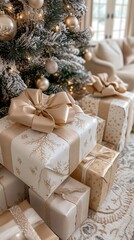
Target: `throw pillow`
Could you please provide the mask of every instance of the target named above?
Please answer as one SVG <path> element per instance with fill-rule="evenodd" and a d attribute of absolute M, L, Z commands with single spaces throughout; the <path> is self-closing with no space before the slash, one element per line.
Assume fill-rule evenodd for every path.
<path fill-rule="evenodd" d="M 119 45 L 118 44 L 115 40 L 111 39 L 106 39 L 108 40 L 104 40 L 100 42 L 99 41 L 99 45 L 98 43 L 95 53 L 96 51 L 96 56 L 101 59 L 105 61 L 107 61 L 111 63 L 115 66 L 115 69 L 119 69 L 123 67 L 124 63 L 123 55 Z"/>
<path fill-rule="evenodd" d="M 125 65 L 128 65 L 134 63 L 134 37 L 129 37 L 125 39 L 124 38 L 123 45 L 124 59 Z"/>

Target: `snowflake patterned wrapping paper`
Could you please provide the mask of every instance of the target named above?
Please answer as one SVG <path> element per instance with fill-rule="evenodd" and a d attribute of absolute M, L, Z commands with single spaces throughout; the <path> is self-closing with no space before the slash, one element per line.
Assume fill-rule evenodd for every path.
<path fill-rule="evenodd" d="M 131 132 L 134 121 L 134 93 L 130 92 L 127 92 L 123 94 L 119 96 L 118 96 L 103 98 L 97 98 L 90 95 L 85 96 L 82 100 L 80 100 L 79 104 L 85 112 L 91 113 L 92 115 L 96 115 L 102 118 L 106 121 L 104 134 L 103 139 L 105 141 L 111 143 L 115 145 L 117 151 L 121 151 L 127 143 L 130 136 L 130 132 Z"/>
<path fill-rule="evenodd" d="M 99 144 L 98 143 L 91 153 L 89 153 L 87 157 L 83 160 L 77 168 L 71 175 L 73 178 L 85 184 L 91 188 L 90 200 L 89 207 L 95 211 L 99 210 L 99 209 L 107 194 L 111 188 L 113 184 L 115 176 L 116 170 L 117 170 L 118 158 L 119 153 L 113 150 L 107 148 Z"/>
<path fill-rule="evenodd" d="M 19 179 L 16 177 L 6 169 L 3 167 L 1 167 L 0 170 L 0 214 L 1 214 L 7 210 L 8 208 L 13 206 L 13 205 L 18 203 L 24 200 L 28 195 L 28 189 L 26 185 Z"/>
<path fill-rule="evenodd" d="M 3 240 L 19 240 L 17 239 L 24 240 L 28 239 L 35 240 L 57 240 L 59 239 L 50 229 L 43 221 L 31 206 L 26 200 L 14 207 L 9 211 L 0 216 L 0 239 Z M 31 236 L 33 237 L 28 237 Z"/>
<path fill-rule="evenodd" d="M 90 188 L 70 177 L 69 178 L 65 180 L 52 196 L 46 201 L 39 197 L 35 192 L 30 189 L 29 188 L 30 201 L 31 205 L 52 230 L 53 231 L 63 240 L 67 240 L 74 231 L 81 225 L 83 221 L 87 219 L 88 215 L 89 202 L 90 192 Z"/>
<path fill-rule="evenodd" d="M 7 117 L 0 119 L 0 142 L 1 146 L 0 151 L 0 162 L 7 168 L 11 171 L 19 178 L 23 181 L 36 192 L 44 199 L 47 199 L 51 194 L 70 174 L 70 163 L 74 162 L 74 157 L 78 155 L 77 164 L 75 162 L 75 169 L 85 156 L 93 149 L 96 144 L 96 135 L 97 121 L 96 119 L 85 114 L 81 113 L 82 114 L 76 114 L 74 121 L 71 123 L 66 125 L 64 128 L 66 132 L 73 136 L 77 135 L 79 140 L 79 146 L 76 150 L 72 148 L 77 140 L 73 139 L 72 147 L 67 141 L 57 135 L 53 132 L 49 134 L 41 133 L 25 127 L 21 125 L 21 133 L 20 131 L 20 127 L 16 136 L 11 136 L 16 124 L 8 120 Z M 70 148 L 73 154 L 70 160 Z M 2 149 L 4 149 L 5 149 L 4 153 Z M 25 129 L 22 131 L 23 127 Z M 6 143 L 3 147 L 2 145 Z M 71 171 L 74 169 L 72 167 Z"/>

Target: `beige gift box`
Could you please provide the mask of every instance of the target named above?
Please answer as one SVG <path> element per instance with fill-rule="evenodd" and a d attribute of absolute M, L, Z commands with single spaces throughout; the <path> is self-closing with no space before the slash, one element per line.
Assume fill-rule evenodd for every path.
<path fill-rule="evenodd" d="M 3 167 L 1 167 L 0 170 L 0 214 L 1 214 L 9 208 L 15 204 L 17 204 L 25 199 L 28 195 L 28 189 L 26 185 L 20 180 L 11 173 L 6 169 Z"/>
<path fill-rule="evenodd" d="M 88 155 L 71 175 L 73 178 L 85 184 L 91 188 L 90 201 L 89 207 L 92 209 L 97 211 L 101 205 L 105 198 L 113 183 L 117 167 L 119 153 L 113 150 L 107 148 L 101 145 L 97 144 L 93 151 L 90 153 Z"/>
<path fill-rule="evenodd" d="M 56 191 L 46 202 L 30 189 L 29 188 L 30 202 L 32 206 L 53 231 L 63 240 L 67 240 L 71 235 L 80 225 L 88 216 L 89 199 L 90 189 L 90 188 L 69 177 Z"/>
<path fill-rule="evenodd" d="M 94 97 L 92 95 L 88 95 L 83 98 L 79 103 L 82 108 L 85 112 L 91 113 L 92 115 L 96 115 L 104 119 L 105 119 L 106 123 L 104 135 L 103 140 L 110 143 L 115 145 L 117 151 L 121 151 L 127 143 L 128 141 L 134 120 L 134 93 L 130 92 L 127 92 L 119 96 L 107 97 L 104 98 Z"/>
<path fill-rule="evenodd" d="M 9 211 L 0 216 L 0 239 L 3 240 L 30 240 L 57 240 L 59 239 L 49 228 L 43 221 L 35 211 L 26 200 L 11 209 L 11 211 Z"/>
<path fill-rule="evenodd" d="M 9 121 L 7 117 L 0 119 L 0 162 L 8 169 L 24 182 L 36 192 L 45 200 L 51 195 L 54 191 L 70 174 L 79 164 L 86 155 L 93 149 L 96 144 L 96 133 L 97 123 L 96 119 L 83 113 L 75 115 L 74 121 L 68 124 L 63 127 L 56 129 L 53 132 L 48 134 L 39 132 L 13 122 Z"/>

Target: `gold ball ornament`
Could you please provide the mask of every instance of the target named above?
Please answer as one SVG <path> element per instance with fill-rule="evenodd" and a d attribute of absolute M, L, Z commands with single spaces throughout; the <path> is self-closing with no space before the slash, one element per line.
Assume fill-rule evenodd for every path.
<path fill-rule="evenodd" d="M 35 9 L 38 9 L 42 7 L 44 3 L 44 0 L 28 0 L 29 6 Z"/>
<path fill-rule="evenodd" d="M 58 69 L 58 65 L 56 61 L 52 59 L 48 59 L 46 62 L 45 67 L 46 71 L 51 74 L 52 74 L 56 73 Z"/>
<path fill-rule="evenodd" d="M 88 50 L 86 50 L 83 55 L 83 57 L 86 61 L 90 61 L 92 58 L 92 53 Z"/>
<path fill-rule="evenodd" d="M 65 23 L 67 27 L 68 27 L 70 31 L 75 31 L 79 29 L 79 23 L 78 19 L 74 16 L 71 15 L 69 16 L 65 19 Z"/>
<path fill-rule="evenodd" d="M 8 15 L 7 16 L 4 12 L 0 12 L 0 41 L 8 41 L 12 40 L 15 36 L 17 32 L 17 25 L 14 19 Z"/>
<path fill-rule="evenodd" d="M 46 91 L 49 87 L 49 80 L 42 75 L 41 77 L 36 80 L 36 86 L 37 88 L 43 90 L 41 91 Z"/>

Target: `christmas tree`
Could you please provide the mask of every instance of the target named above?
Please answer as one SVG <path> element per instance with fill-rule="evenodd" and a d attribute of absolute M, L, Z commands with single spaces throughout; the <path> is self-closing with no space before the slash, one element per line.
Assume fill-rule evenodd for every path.
<path fill-rule="evenodd" d="M 90 73 L 85 71 L 84 65 L 85 59 L 90 58 L 90 50 L 89 52 L 90 40 L 93 34 L 92 27 L 83 31 L 80 30 L 80 22 L 83 16 L 86 12 L 85 0 L 13 0 L 0 0 L 0 92 L 1 96 L 0 103 L 0 107 L 6 111 L 10 102 L 10 99 L 20 94 L 26 87 L 35 88 L 40 88 L 44 93 L 49 94 L 61 91 L 68 91 L 73 95 L 74 93 L 78 94 L 85 90 L 86 83 L 90 81 Z M 5 113 L 3 113 L 1 109 L 1 115 Z"/>

